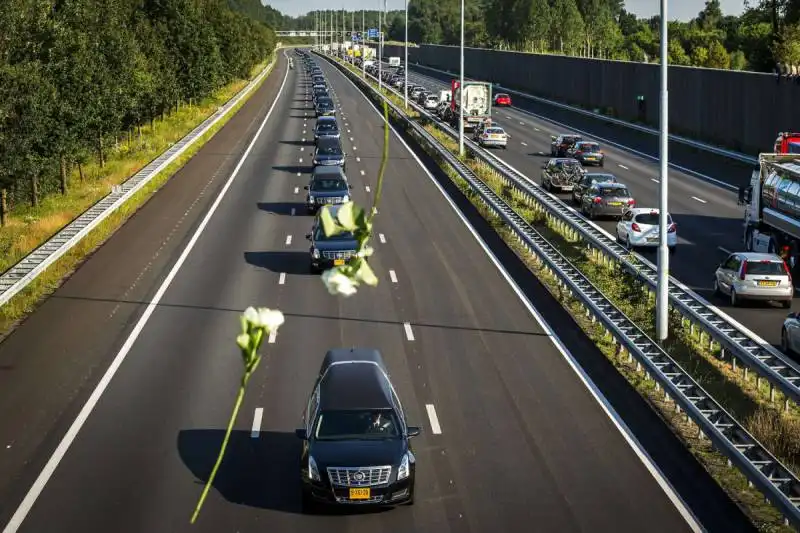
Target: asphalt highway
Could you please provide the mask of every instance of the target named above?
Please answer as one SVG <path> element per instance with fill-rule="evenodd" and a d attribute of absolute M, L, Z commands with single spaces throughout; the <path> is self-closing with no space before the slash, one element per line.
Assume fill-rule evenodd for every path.
<path fill-rule="evenodd" d="M 669 199 L 670 211 L 677 226 L 679 245 L 676 253 L 670 260 L 671 274 L 765 340 L 779 348 L 781 325 L 788 312 L 773 303 L 747 303 L 740 307 L 731 307 L 727 298 L 714 296 L 712 288 L 714 273 L 718 265 L 729 253 L 743 250 L 743 208 L 737 205 L 737 193 L 677 170 L 669 169 Z M 522 109 L 493 107 L 492 116 L 511 136 L 507 150 L 492 149 L 496 155 L 537 183 L 541 183 L 541 167 L 550 157 L 551 134 L 571 133 L 570 129 L 533 116 Z M 588 167 L 589 172 L 611 173 L 629 187 L 639 207 L 659 207 L 659 167 L 658 162 L 598 140 L 606 156 L 604 168 Z M 724 166 L 715 155 L 713 165 L 708 156 L 689 157 L 684 154 L 681 164 L 697 172 L 725 172 L 713 176 L 728 183 L 740 183 L 729 178 L 734 175 L 749 179 L 751 169 L 742 163 L 730 161 Z M 449 88 L 447 84 L 423 71 L 409 70 L 409 80 L 432 89 Z M 612 236 L 616 235 L 616 220 L 602 219 L 594 221 Z M 594 125 L 587 123 L 575 124 L 583 131 L 593 132 L 605 126 L 596 121 Z M 655 249 L 636 250 L 655 264 L 657 260 Z M 614 141 L 634 148 L 629 138 L 635 130 L 627 130 L 624 140 L 613 136 Z M 572 206 L 571 193 L 555 194 Z M 800 312 L 800 299 L 795 298 L 791 310 Z M 612 136 L 611 132 L 601 131 L 602 136 Z M 645 133 L 635 132 L 638 137 L 646 137 Z M 519 99 L 512 94 L 512 104 Z M 690 166 L 696 159 L 698 166 Z"/>
<path fill-rule="evenodd" d="M 5 526 L 119 350 L 127 354 L 53 471 L 20 526 L 3 531 L 37 532 L 332 531 L 482 532 L 487 531 L 691 531 L 691 520 L 663 478 L 617 425 L 627 425 L 708 531 L 751 531 L 739 512 L 649 408 L 578 331 L 568 317 L 506 253 L 501 259 L 554 328 L 539 323 L 413 154 L 393 136 L 372 264 L 382 283 L 347 299 L 330 296 L 309 268 L 305 235 L 312 223 L 301 207 L 311 161 L 313 113 L 306 99 L 307 80 L 282 57 L 275 72 L 233 120 L 120 231 L 92 256 L 49 300 L 0 345 L 0 402 L 8 416 L 0 418 L 0 524 Z M 414 444 L 417 457 L 417 504 L 384 512 L 341 512 L 312 516 L 300 514 L 297 426 L 321 360 L 327 348 L 355 345 L 381 349 L 412 424 L 424 427 Z M 280 308 L 287 322 L 263 351 L 265 357 L 253 378 L 223 465 L 197 525 L 189 526 L 189 518 L 218 450 L 239 381 L 241 364 L 234 342 L 241 310 L 250 305 Z M 347 138 L 348 172 L 357 202 L 370 203 L 380 162 L 382 121 L 362 95 L 340 74 L 326 64 Z M 587 387 L 568 361 L 577 359 L 597 388 Z M 616 411 L 608 411 L 595 397 L 602 394 Z"/>

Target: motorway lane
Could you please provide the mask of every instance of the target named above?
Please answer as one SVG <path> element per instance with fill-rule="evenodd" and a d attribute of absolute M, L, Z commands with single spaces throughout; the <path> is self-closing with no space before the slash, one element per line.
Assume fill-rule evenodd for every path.
<path fill-rule="evenodd" d="M 102 246 L 92 253 L 68 279 L 28 317 L 0 342 L 0 403 L 3 407 L 0 430 L 0 524 L 5 524 L 67 430 L 144 309 L 143 302 L 153 295 L 168 268 L 175 260 L 235 165 L 276 96 L 288 67 L 287 59 L 279 52 L 274 70 L 235 115 L 144 205 Z"/>
<path fill-rule="evenodd" d="M 684 522 L 543 333 L 533 322 L 413 161 L 394 141 L 385 199 L 377 230 L 386 236 L 373 264 L 383 283 L 348 300 L 327 296 L 318 278 L 308 275 L 303 235 L 311 223 L 308 217 L 286 215 L 286 207 L 296 203 L 307 175 L 298 176 L 303 111 L 294 109 L 298 93 L 287 89 L 254 151 L 96 408 L 19 531 L 189 531 L 188 519 L 201 486 L 194 481 L 207 472 L 233 399 L 240 368 L 233 343 L 239 310 L 251 304 L 279 307 L 288 319 L 253 379 L 226 465 L 195 530 L 206 531 L 262 529 L 297 532 L 316 526 L 343 532 L 374 526 L 380 530 L 453 531 L 510 530 L 526 519 L 548 530 L 575 530 L 603 524 L 609 529 L 649 523 L 649 530 L 686 531 Z M 412 421 L 424 426 L 425 432 L 416 442 L 419 460 L 418 504 L 392 512 L 331 517 L 298 515 L 296 468 L 297 443 L 291 436 L 324 350 L 333 345 L 378 345 L 383 351 Z M 358 133 L 379 131 L 379 118 L 366 112 L 355 91 L 335 79 L 342 103 Z M 357 138 L 367 171 L 365 181 L 351 170 L 353 184 L 365 186 L 378 161 L 379 145 L 373 135 Z M 423 406 L 435 404 L 444 433 L 433 436 Z M 264 408 L 263 432 L 258 439 L 249 438 L 253 411 Z M 405 320 L 413 324 L 413 342 L 401 326 Z M 387 281 L 388 269 L 396 268 L 398 284 Z M 366 200 L 366 188 L 354 187 L 358 201 Z"/>
<path fill-rule="evenodd" d="M 742 250 L 743 210 L 736 204 L 737 194 L 674 169 L 670 169 L 670 211 L 678 226 L 679 248 L 669 263 L 671 274 L 768 342 L 779 348 L 780 342 L 780 328 L 787 311 L 774 304 L 757 302 L 734 308 L 730 306 L 726 298 L 713 296 L 712 286 L 714 270 L 729 252 Z M 541 165 L 550 158 L 550 136 L 569 131 L 514 108 L 501 108 L 493 107 L 493 117 L 511 136 L 507 150 L 492 150 L 495 154 L 537 183 L 541 183 Z M 590 172 L 610 172 L 628 186 L 637 201 L 637 207 L 658 207 L 659 170 L 658 163 L 599 141 L 606 155 L 605 168 L 587 167 Z M 409 79 L 426 87 L 445 88 L 446 84 L 438 79 L 410 71 Z M 612 235 L 616 235 L 616 221 L 608 219 L 594 222 Z M 657 262 L 656 250 L 640 249 L 636 250 L 652 262 Z M 576 208 L 569 193 L 555 193 L 559 198 Z M 800 298 L 794 298 L 792 311 L 800 311 Z"/>

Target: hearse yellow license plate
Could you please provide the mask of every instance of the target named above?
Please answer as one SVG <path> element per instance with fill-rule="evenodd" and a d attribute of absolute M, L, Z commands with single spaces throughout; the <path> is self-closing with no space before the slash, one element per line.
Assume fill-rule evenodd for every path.
<path fill-rule="evenodd" d="M 333 263 L 335 267 L 336 266 L 339 266 L 344 265 L 344 259 L 334 259 Z"/>
<path fill-rule="evenodd" d="M 764 280 L 759 280 L 757 285 L 761 286 L 774 287 L 778 285 L 778 281 Z"/>
<path fill-rule="evenodd" d="M 349 488 L 349 498 L 352 500 L 360 500 L 369 499 L 371 494 L 371 488 Z"/>
<path fill-rule="evenodd" d="M 620 202 L 609 202 L 608 205 L 613 206 L 620 206 L 623 204 Z"/>

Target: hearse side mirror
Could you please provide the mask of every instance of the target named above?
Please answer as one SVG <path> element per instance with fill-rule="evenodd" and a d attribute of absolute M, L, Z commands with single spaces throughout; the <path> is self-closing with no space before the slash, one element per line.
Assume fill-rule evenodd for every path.
<path fill-rule="evenodd" d="M 311 239 L 312 235 L 311 233 L 307 233 L 305 236 L 306 239 L 309 240 Z"/>
<path fill-rule="evenodd" d="M 541 168 L 544 169 L 548 168 L 547 167 L 547 163 L 543 163 L 545 164 L 542 164 Z"/>
<path fill-rule="evenodd" d="M 296 437 L 302 440 L 307 440 L 307 433 L 305 428 L 300 428 L 302 429 L 296 429 L 295 432 Z"/>
<path fill-rule="evenodd" d="M 304 185 L 304 190 L 309 190 L 309 186 L 307 184 L 305 187 Z"/>
<path fill-rule="evenodd" d="M 407 429 L 408 437 L 414 437 L 420 435 L 421 431 L 421 427 L 409 426 Z"/>

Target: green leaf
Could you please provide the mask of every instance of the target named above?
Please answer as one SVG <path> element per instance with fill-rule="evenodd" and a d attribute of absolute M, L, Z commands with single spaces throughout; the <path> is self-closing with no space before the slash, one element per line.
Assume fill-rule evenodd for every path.
<path fill-rule="evenodd" d="M 359 262 L 358 269 L 355 273 L 356 280 L 370 286 L 377 286 L 378 282 L 378 279 L 371 268 L 366 260 L 362 258 Z"/>
<path fill-rule="evenodd" d="M 344 232 L 344 231 L 330 213 L 330 206 L 324 206 L 320 212 L 320 220 L 322 223 L 324 233 L 328 237 L 334 236 Z"/>
<path fill-rule="evenodd" d="M 355 203 L 351 201 L 341 205 L 338 211 L 337 218 L 338 222 L 346 231 L 353 232 L 360 228 L 357 223 L 359 218 L 363 216 L 363 209 L 355 204 Z"/>

